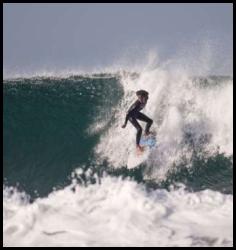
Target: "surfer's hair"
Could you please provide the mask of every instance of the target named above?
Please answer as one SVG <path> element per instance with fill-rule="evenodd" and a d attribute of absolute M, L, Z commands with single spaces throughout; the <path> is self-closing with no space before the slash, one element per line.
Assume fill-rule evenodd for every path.
<path fill-rule="evenodd" d="M 138 90 L 136 93 L 137 96 L 148 97 L 148 93 L 149 94 L 147 91 L 143 90 Z"/>

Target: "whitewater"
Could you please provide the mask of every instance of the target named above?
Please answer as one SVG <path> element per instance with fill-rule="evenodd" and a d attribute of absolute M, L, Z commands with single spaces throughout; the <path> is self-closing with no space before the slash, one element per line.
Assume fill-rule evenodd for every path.
<path fill-rule="evenodd" d="M 4 245 L 11 246 L 101 246 L 169 246 L 175 247 L 185 246 L 232 246 L 233 229 L 232 204 L 232 195 L 224 195 L 210 190 L 194 193 L 190 193 L 181 188 L 170 192 L 161 189 L 150 192 L 145 191 L 144 187 L 130 180 L 123 180 L 119 178 L 104 177 L 100 184 L 90 185 L 86 187 L 76 186 L 73 191 L 71 186 L 52 193 L 46 198 L 37 199 L 33 204 L 29 204 L 26 197 L 21 193 L 21 197 L 16 193 L 9 195 L 10 191 L 6 189 L 4 193 Z"/>

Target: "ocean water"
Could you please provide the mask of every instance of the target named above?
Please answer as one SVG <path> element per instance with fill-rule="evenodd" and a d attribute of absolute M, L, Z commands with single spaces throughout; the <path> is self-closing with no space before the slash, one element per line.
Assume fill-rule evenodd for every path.
<path fill-rule="evenodd" d="M 3 228 L 4 246 L 233 246 L 233 77 L 221 76 L 190 76 L 182 71 L 171 72 L 158 68 L 139 72 L 120 71 L 115 73 L 82 74 L 62 76 L 42 76 L 11 78 L 3 80 L 3 89 Z M 135 146 L 135 130 L 129 122 L 125 129 L 120 128 L 125 118 L 126 111 L 136 99 L 135 92 L 139 89 L 145 89 L 150 93 L 149 100 L 143 112 L 154 120 L 152 130 L 156 132 L 158 145 L 151 153 L 147 161 L 133 169 L 127 169 L 128 156 Z"/>

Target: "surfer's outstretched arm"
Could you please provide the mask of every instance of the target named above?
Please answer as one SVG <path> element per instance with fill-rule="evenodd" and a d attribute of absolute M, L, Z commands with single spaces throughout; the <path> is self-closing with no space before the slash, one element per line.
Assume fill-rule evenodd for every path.
<path fill-rule="evenodd" d="M 124 124 L 123 123 L 122 128 L 125 128 L 127 124 L 129 117 L 129 113 L 127 113 Z"/>

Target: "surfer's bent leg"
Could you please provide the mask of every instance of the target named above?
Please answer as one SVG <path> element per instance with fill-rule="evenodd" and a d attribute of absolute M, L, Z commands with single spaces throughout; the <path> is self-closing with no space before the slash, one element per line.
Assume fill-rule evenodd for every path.
<path fill-rule="evenodd" d="M 149 133 L 149 130 L 153 122 L 154 121 L 142 113 L 140 112 L 139 111 L 136 115 L 136 118 L 139 120 L 146 122 L 145 133 Z"/>
<path fill-rule="evenodd" d="M 129 117 L 129 120 L 136 129 L 137 130 L 136 139 L 136 145 L 138 146 L 139 144 L 142 132 L 142 128 L 134 117 Z"/>

